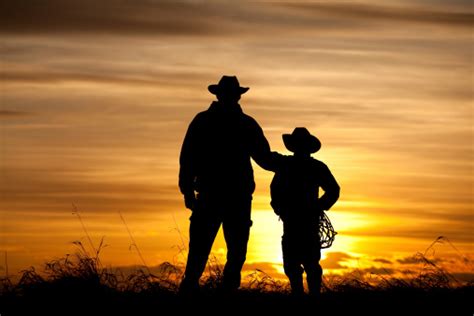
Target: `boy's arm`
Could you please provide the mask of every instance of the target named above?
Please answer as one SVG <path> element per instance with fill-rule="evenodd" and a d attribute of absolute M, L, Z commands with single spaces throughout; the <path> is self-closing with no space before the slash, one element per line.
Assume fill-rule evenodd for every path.
<path fill-rule="evenodd" d="M 319 204 L 322 210 L 328 210 L 335 204 L 339 197 L 340 193 L 340 188 L 336 180 L 326 165 L 324 165 L 322 181 L 321 186 L 324 191 L 324 193 L 319 200 Z"/>

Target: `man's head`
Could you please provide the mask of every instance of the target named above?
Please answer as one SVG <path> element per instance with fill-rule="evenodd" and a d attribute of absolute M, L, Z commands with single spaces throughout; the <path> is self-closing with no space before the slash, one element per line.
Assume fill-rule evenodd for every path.
<path fill-rule="evenodd" d="M 237 103 L 240 99 L 242 94 L 248 91 L 250 89 L 247 87 L 241 87 L 238 80 L 236 76 L 224 76 L 220 80 L 218 84 L 209 85 L 208 89 L 212 94 L 216 95 L 217 99 L 221 102 L 226 103 Z"/>

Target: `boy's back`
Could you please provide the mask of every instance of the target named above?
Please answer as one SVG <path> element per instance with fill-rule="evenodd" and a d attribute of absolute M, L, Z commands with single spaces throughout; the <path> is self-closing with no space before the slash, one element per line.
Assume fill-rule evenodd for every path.
<path fill-rule="evenodd" d="M 324 163 L 309 156 L 286 156 L 275 154 L 275 175 L 271 184 L 271 204 L 277 214 L 281 217 L 283 221 L 305 221 L 319 218 L 320 211 L 329 209 L 336 201 L 339 195 L 339 186 L 328 168 Z M 324 189 L 324 195 L 319 199 L 319 188 Z"/>

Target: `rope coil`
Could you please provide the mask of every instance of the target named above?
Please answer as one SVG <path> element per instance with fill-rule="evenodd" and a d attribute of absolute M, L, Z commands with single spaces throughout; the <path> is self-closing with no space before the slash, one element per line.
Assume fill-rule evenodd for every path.
<path fill-rule="evenodd" d="M 324 211 L 321 214 L 319 222 L 319 226 L 318 235 L 320 242 L 321 248 L 324 249 L 331 247 L 337 234 L 337 233 L 334 229 L 329 218 Z"/>

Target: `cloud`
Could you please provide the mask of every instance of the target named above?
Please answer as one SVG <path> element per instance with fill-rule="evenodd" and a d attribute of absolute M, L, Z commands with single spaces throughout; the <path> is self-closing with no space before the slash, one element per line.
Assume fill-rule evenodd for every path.
<path fill-rule="evenodd" d="M 2 74 L 2 79 L 9 83 L 27 83 L 44 84 L 71 83 L 86 82 L 94 84 L 109 84 L 146 87 L 147 86 L 153 87 L 159 86 L 162 88 L 166 86 L 175 87 L 179 83 L 184 84 L 187 82 L 195 82 L 203 76 L 194 72 L 156 72 L 148 71 L 148 73 L 139 75 L 132 73 L 114 71 L 110 69 L 78 72 L 70 71 L 59 71 L 40 69 L 31 69 L 27 71 L 22 70 L 16 71 L 4 71 Z"/>
<path fill-rule="evenodd" d="M 401 271 L 394 269 L 390 268 L 386 268 L 368 267 L 369 268 L 348 269 L 340 272 L 336 274 L 329 272 L 325 273 L 324 277 L 332 282 L 336 283 L 342 282 L 345 284 L 349 284 L 353 282 L 359 283 L 359 281 L 372 282 L 377 282 L 381 280 L 376 277 L 381 276 L 384 280 L 386 275 L 390 280 L 390 276 L 394 276 Z"/>
<path fill-rule="evenodd" d="M 400 264 L 405 265 L 420 264 L 425 262 L 425 261 L 421 255 L 413 255 L 415 256 L 410 256 L 395 260 Z M 442 258 L 427 258 L 429 261 L 436 264 L 444 261 Z"/>
<path fill-rule="evenodd" d="M 281 276 L 281 274 L 279 270 L 275 267 L 275 263 L 267 262 L 253 262 L 251 263 L 245 263 L 244 268 L 243 266 L 243 271 L 248 272 L 254 272 L 259 270 L 271 276 L 275 276 L 276 275 Z"/>
<path fill-rule="evenodd" d="M 285 33 L 311 28 L 315 31 L 326 30 L 365 28 L 373 22 L 383 25 L 396 25 L 402 23 L 437 25 L 460 27 L 468 27 L 472 25 L 473 13 L 452 11 L 447 7 L 440 7 L 436 10 L 425 9 L 428 6 L 383 6 L 371 4 L 351 3 L 269 3 L 250 1 L 236 3 L 215 1 L 153 1 L 149 0 L 131 1 L 115 1 L 111 0 L 99 1 L 50 0 L 39 2 L 23 0 L 6 2 L 0 16 L 0 29 L 2 33 L 22 35 L 31 34 L 80 34 L 103 35 L 173 35 L 204 36 L 227 35 L 238 36 L 242 34 L 250 35 L 276 32 Z"/>
<path fill-rule="evenodd" d="M 390 268 L 386 268 L 368 267 L 370 268 L 358 269 L 357 271 L 363 274 L 367 274 L 386 275 L 391 275 L 395 273 L 397 271 L 395 270 Z"/>
<path fill-rule="evenodd" d="M 284 4 L 285 7 L 303 11 L 310 16 L 326 15 L 343 18 L 347 20 L 357 20 L 366 22 L 379 21 L 385 24 L 388 22 L 407 22 L 419 24 L 421 23 L 432 24 L 439 24 L 468 27 L 473 25 L 473 14 L 469 12 L 445 12 L 438 10 L 432 10 L 415 6 L 394 6 L 392 5 L 386 6 L 370 4 L 352 3 L 326 3 L 288 3 Z"/>
<path fill-rule="evenodd" d="M 9 118 L 20 117 L 29 115 L 33 114 L 30 112 L 23 111 L 7 110 L 0 110 L 0 118 Z"/>
<path fill-rule="evenodd" d="M 470 283 L 474 282 L 474 273 L 466 272 L 456 272 L 450 274 L 457 280 L 463 282 L 470 282 Z"/>
<path fill-rule="evenodd" d="M 469 244 L 473 240 L 474 234 L 471 230 L 472 224 L 461 220 L 452 220 L 448 214 L 441 216 L 439 214 L 435 221 L 431 221 L 434 215 L 427 212 L 421 216 L 416 211 L 412 211 L 410 218 L 410 222 L 418 223 L 418 228 L 414 229 L 408 228 L 402 223 L 388 226 L 382 225 L 379 227 L 366 227 L 363 229 L 354 229 L 350 231 L 339 231 L 340 234 L 370 238 L 385 238 L 389 237 L 402 238 L 408 238 L 427 241 L 427 245 L 439 235 L 442 234 L 459 243 Z M 456 210 L 458 214 L 468 213 L 469 209 Z M 408 216 L 407 212 L 401 211 L 399 213 Z M 447 221 L 451 224 L 446 225 Z M 394 210 L 395 213 L 400 210 Z"/>
<path fill-rule="evenodd" d="M 33 2 L 25 0 L 10 1 L 5 4 L 0 16 L 2 33 L 19 34 L 56 34 L 85 33 L 106 35 L 111 34 L 123 35 L 128 34 L 167 34 L 171 35 L 188 34 L 211 34 L 216 32 L 220 29 L 213 26 L 211 17 L 207 11 L 208 6 L 199 4 L 165 1 L 115 1 L 111 0 L 101 1 L 85 0 L 87 1 L 61 0 L 53 0 L 38 2 Z"/>
<path fill-rule="evenodd" d="M 345 269 L 349 268 L 344 265 L 343 265 L 346 261 L 351 259 L 355 259 L 355 257 L 343 252 L 328 252 L 325 259 L 321 260 L 321 264 L 324 270 L 325 269 Z"/>
<path fill-rule="evenodd" d="M 169 280 L 173 280 L 174 277 L 178 277 L 182 275 L 184 271 L 183 266 L 177 265 L 172 264 L 168 262 L 164 262 L 158 265 L 148 266 L 147 267 L 140 265 L 138 265 L 112 266 L 113 270 L 117 273 L 123 273 L 127 277 L 134 274 L 137 274 L 138 271 L 144 271 L 149 272 L 154 275 L 162 277 L 169 277 Z"/>
<path fill-rule="evenodd" d="M 385 264 L 391 264 L 393 263 L 389 260 L 382 258 L 377 258 L 372 261 L 375 262 Z"/>
<path fill-rule="evenodd" d="M 91 170 L 76 170 L 49 172 L 47 178 L 42 176 L 44 171 L 31 169 L 30 171 L 15 171 L 11 170 L 7 171 L 0 187 L 0 192 L 3 196 L 2 205 L 3 210 L 7 210 L 11 213 L 27 211 L 39 214 L 43 212 L 56 212 L 60 213 L 67 212 L 73 202 L 93 213 L 110 213 L 121 209 L 131 213 L 148 212 L 170 212 L 181 207 L 181 196 L 176 184 L 170 183 L 153 184 L 145 180 L 132 182 L 120 181 L 118 177 L 102 176 Z"/>

